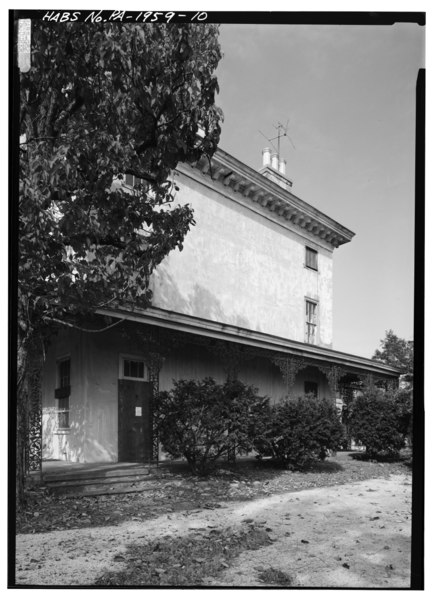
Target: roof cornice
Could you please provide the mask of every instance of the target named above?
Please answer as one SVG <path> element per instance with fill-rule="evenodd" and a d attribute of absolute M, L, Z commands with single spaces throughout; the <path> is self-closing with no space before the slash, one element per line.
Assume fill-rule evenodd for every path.
<path fill-rule="evenodd" d="M 203 157 L 193 165 L 179 164 L 177 168 L 180 172 L 185 172 L 192 168 L 199 171 L 204 176 L 209 178 L 214 182 L 220 183 L 229 188 L 234 192 L 239 193 L 250 202 L 258 204 L 273 213 L 277 218 L 292 224 L 335 247 L 339 246 L 350 241 L 356 234 L 342 225 L 261 174 L 238 160 L 221 149 L 218 149 L 212 158 Z"/>

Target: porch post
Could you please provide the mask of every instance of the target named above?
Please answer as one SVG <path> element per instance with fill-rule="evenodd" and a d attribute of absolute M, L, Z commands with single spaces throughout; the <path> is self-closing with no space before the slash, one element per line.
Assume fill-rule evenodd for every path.
<path fill-rule="evenodd" d="M 40 477 L 42 473 L 42 411 L 41 376 L 40 372 L 34 372 L 31 378 L 31 401 L 29 419 L 29 457 L 28 462 L 29 470 L 39 472 Z"/>
<path fill-rule="evenodd" d="M 26 436 L 27 446 L 25 454 L 25 472 L 26 476 L 30 472 L 37 472 L 41 481 L 42 478 L 42 391 L 41 387 L 42 379 L 42 361 L 32 349 L 29 361 L 29 368 L 31 372 L 29 376 L 29 406 Z"/>
<path fill-rule="evenodd" d="M 152 430 L 152 461 L 159 462 L 159 440 L 155 421 L 153 417 L 157 393 L 159 392 L 159 374 L 165 358 L 158 352 L 154 351 L 155 352 L 148 352 L 147 359 L 149 371 L 149 377 L 153 392 L 151 401 L 150 412 L 152 418 L 152 422 L 151 426 Z"/>
<path fill-rule="evenodd" d="M 366 374 L 360 374 L 358 377 L 362 384 L 362 385 L 368 389 L 374 387 L 378 379 L 375 376 L 370 373 Z"/>
<path fill-rule="evenodd" d="M 342 368 L 335 365 L 329 366 L 318 366 L 319 370 L 324 373 L 327 378 L 328 382 L 331 392 L 331 397 L 334 402 L 336 402 L 338 392 L 338 388 L 339 380 L 344 376 L 345 372 Z"/>

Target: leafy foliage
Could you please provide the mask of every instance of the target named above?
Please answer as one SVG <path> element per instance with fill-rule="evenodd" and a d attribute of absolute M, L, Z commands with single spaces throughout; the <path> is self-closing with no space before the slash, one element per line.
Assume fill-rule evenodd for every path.
<path fill-rule="evenodd" d="M 276 568 L 271 567 L 261 571 L 259 575 L 259 579 L 267 585 L 278 586 L 294 586 L 294 577 Z"/>
<path fill-rule="evenodd" d="M 404 379 L 410 383 L 413 379 L 413 341 L 408 341 L 395 335 L 392 330 L 387 330 L 385 334 L 385 338 L 380 341 L 381 345 L 381 350 L 376 349 L 372 359 L 389 365 L 401 369 L 404 375 Z"/>
<path fill-rule="evenodd" d="M 409 387 L 404 389 L 397 389 L 393 395 L 393 401 L 395 405 L 396 413 L 398 420 L 398 429 L 400 433 L 412 443 L 413 439 L 413 391 Z"/>
<path fill-rule="evenodd" d="M 251 449 L 250 430 L 253 425 L 253 420 L 261 414 L 263 407 L 267 405 L 267 399 L 258 397 L 256 389 L 237 380 L 230 380 L 220 386 L 211 378 L 206 378 L 201 381 L 189 380 L 176 381 L 172 390 L 159 393 L 156 400 L 157 410 L 156 419 L 160 440 L 165 450 L 174 458 L 185 457 L 193 473 L 202 475 L 207 473 L 215 467 L 216 460 L 228 452 Z"/>
<path fill-rule="evenodd" d="M 343 436 L 343 429 L 336 408 L 326 400 L 319 400 L 311 395 L 296 399 L 289 399 L 282 403 L 271 406 L 264 414 L 253 441 L 254 446 L 260 455 L 270 455 L 284 465 L 293 468 L 303 468 L 313 461 L 319 459 L 323 460 L 327 455 L 329 451 L 336 451 L 341 443 Z"/>
<path fill-rule="evenodd" d="M 371 457 L 388 456 L 394 456 L 404 447 L 405 437 L 409 431 L 411 407 L 409 401 L 410 393 L 384 391 L 375 387 L 368 387 L 359 395 L 353 401 L 349 407 L 348 418 L 351 435 L 357 442 L 366 447 L 366 455 Z"/>
<path fill-rule="evenodd" d="M 180 24 L 58 23 L 33 20 L 32 25 L 32 68 L 20 76 L 19 252 L 18 271 L 18 368 L 17 473 L 19 499 L 24 500 L 23 470 L 29 415 L 29 372 L 40 371 L 44 345 L 55 327 L 60 324 L 77 325 L 81 317 L 109 304 L 147 308 L 151 300 L 149 278 L 156 265 L 174 248 L 182 249 L 183 240 L 194 220 L 190 205 L 175 205 L 175 185 L 171 173 L 179 161 L 194 161 L 215 151 L 219 139 L 222 114 L 214 103 L 218 85 L 214 73 L 221 55 L 218 40 L 218 26 L 210 24 Z M 124 186 L 126 174 L 135 177 L 136 186 Z"/>
<path fill-rule="evenodd" d="M 105 573 L 94 582 L 96 586 L 164 586 L 177 587 L 202 585 L 204 580 L 216 577 L 232 564 L 235 558 L 244 551 L 252 551 L 271 544 L 268 534 L 262 525 L 252 525 L 237 529 L 231 528 L 217 529 L 212 527 L 205 536 L 194 534 L 183 537 L 164 536 L 159 540 L 140 545 L 130 545 L 126 554 L 119 554 L 113 559 L 124 564 L 124 570 Z"/>
<path fill-rule="evenodd" d="M 170 250 L 179 247 L 193 220 L 190 206 L 172 206 L 175 189 L 170 174 L 179 161 L 193 161 L 214 152 L 219 138 L 221 113 L 214 103 L 217 81 L 213 74 L 221 55 L 215 25 L 79 23 L 48 23 L 34 20 L 32 35 L 32 69 L 21 76 L 20 132 L 22 141 L 20 167 L 19 298 L 20 326 L 25 332 L 39 319 L 62 318 L 94 309 L 111 301 L 137 302 L 146 307 L 150 300 L 148 282 L 151 272 Z M 125 174 L 134 175 L 140 183 L 132 190 L 122 185 Z M 200 126 L 203 136 L 196 137 Z"/>

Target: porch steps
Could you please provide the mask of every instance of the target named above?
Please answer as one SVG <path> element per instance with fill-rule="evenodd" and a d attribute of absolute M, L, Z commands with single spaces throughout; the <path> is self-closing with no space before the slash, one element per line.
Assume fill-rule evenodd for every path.
<path fill-rule="evenodd" d="M 153 484 L 155 477 L 152 473 L 153 468 L 143 465 L 136 465 L 136 466 L 120 468 L 119 467 L 82 471 L 77 470 L 66 473 L 45 473 L 43 477 L 44 483 L 48 490 L 58 495 L 67 496 L 85 496 L 128 493 L 134 493 L 152 490 Z"/>

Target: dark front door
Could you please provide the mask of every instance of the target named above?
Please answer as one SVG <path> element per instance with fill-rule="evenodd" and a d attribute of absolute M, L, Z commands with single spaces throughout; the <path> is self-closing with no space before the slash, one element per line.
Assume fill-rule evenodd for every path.
<path fill-rule="evenodd" d="M 118 418 L 118 462 L 145 462 L 151 460 L 152 442 L 152 423 L 150 406 L 151 404 L 152 390 L 150 382 L 119 379 Z"/>

